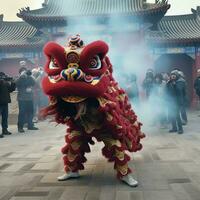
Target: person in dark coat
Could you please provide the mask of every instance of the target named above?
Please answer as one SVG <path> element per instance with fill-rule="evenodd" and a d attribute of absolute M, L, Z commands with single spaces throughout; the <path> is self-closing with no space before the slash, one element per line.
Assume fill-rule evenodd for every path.
<path fill-rule="evenodd" d="M 142 85 L 144 90 L 145 90 L 146 96 L 148 100 L 153 90 L 154 86 L 154 73 L 152 69 L 148 69 L 146 73 L 146 76 L 144 80 Z"/>
<path fill-rule="evenodd" d="M 163 98 L 165 107 L 164 110 L 165 115 L 164 116 L 165 126 L 168 127 L 166 126 L 170 123 L 169 114 L 169 109 L 170 111 L 169 102 L 167 88 L 167 84 L 170 80 L 170 74 L 168 73 L 163 73 L 163 79 L 164 89 L 164 93 Z"/>
<path fill-rule="evenodd" d="M 200 110 L 200 69 L 198 69 L 197 72 L 197 78 L 196 78 L 194 83 L 194 87 L 196 94 L 199 98 L 199 106 L 198 104 Z"/>
<path fill-rule="evenodd" d="M 183 82 L 177 82 L 180 76 L 178 70 L 175 70 L 171 72 L 170 79 L 167 84 L 167 91 L 169 103 L 169 112 L 170 120 L 172 125 L 172 129 L 168 132 L 177 132 L 180 134 L 184 133 L 183 132 L 182 122 L 180 117 L 181 107 L 184 100 L 183 99 L 183 94 L 184 86 Z"/>
<path fill-rule="evenodd" d="M 153 108 L 155 115 L 155 124 L 159 123 L 160 127 L 161 128 L 165 128 L 165 106 L 164 102 L 165 90 L 165 84 L 163 79 L 163 75 L 161 73 L 157 73 L 154 78 L 154 85 L 152 99 L 152 104 L 153 104 L 157 105 Z"/>
<path fill-rule="evenodd" d="M 137 83 L 137 76 L 134 74 L 132 74 L 128 77 L 127 78 L 126 91 L 130 99 L 133 101 L 135 107 L 136 105 L 136 108 L 139 104 L 139 91 Z"/>
<path fill-rule="evenodd" d="M 13 79 L 8 78 L 5 74 L 6 73 L 0 72 L 0 113 L 2 117 L 2 123 L 1 121 L 2 129 L 2 134 L 0 134 L 0 138 L 2 138 L 4 134 L 5 135 L 9 135 L 12 133 L 8 131 L 8 104 L 11 103 L 11 99 L 10 94 L 12 92 L 15 90 L 16 86 Z"/>
<path fill-rule="evenodd" d="M 38 67 L 32 69 L 32 76 L 34 77 L 36 84 L 35 84 L 33 93 L 34 95 L 34 117 L 33 119 L 34 123 L 38 122 L 39 111 L 43 108 L 48 105 L 48 100 L 47 96 L 43 93 L 41 85 L 41 82 L 44 76 L 44 72 L 42 68 Z"/>
<path fill-rule="evenodd" d="M 18 92 L 17 98 L 19 107 L 18 122 L 18 132 L 21 133 L 25 132 L 23 128 L 25 123 L 28 123 L 28 130 L 38 130 L 38 128 L 34 127 L 33 120 L 33 88 L 35 84 L 35 81 L 33 77 L 32 76 L 31 71 L 27 70 L 27 68 L 26 67 L 22 67 L 21 69 L 20 67 L 19 73 L 20 75 L 16 82 L 16 84 Z M 21 61 L 20 64 L 25 66 L 26 65 L 21 62 L 25 62 L 26 61 Z"/>
<path fill-rule="evenodd" d="M 177 81 L 176 82 L 177 86 L 179 90 L 177 91 L 179 91 L 179 95 L 181 106 L 180 110 L 182 123 L 184 125 L 186 125 L 188 121 L 186 109 L 187 103 L 187 94 L 186 90 L 187 84 L 186 82 L 184 73 L 181 71 L 179 71 L 179 77 Z"/>

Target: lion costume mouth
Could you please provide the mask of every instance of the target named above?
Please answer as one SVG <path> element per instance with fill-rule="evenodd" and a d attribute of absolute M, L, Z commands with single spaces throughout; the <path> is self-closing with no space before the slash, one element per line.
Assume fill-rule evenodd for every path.
<path fill-rule="evenodd" d="M 68 96 L 66 97 L 62 97 L 62 100 L 69 103 L 79 103 L 86 100 L 87 98 L 86 97 L 74 96 Z"/>

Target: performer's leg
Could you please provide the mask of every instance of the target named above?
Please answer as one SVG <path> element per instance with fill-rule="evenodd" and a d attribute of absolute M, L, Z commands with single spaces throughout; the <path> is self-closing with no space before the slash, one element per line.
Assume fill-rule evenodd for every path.
<path fill-rule="evenodd" d="M 104 135 L 99 138 L 98 139 L 102 140 L 105 145 L 105 146 L 102 150 L 102 154 L 107 158 L 109 162 L 114 162 L 114 168 L 117 172 L 117 177 L 131 186 L 137 186 L 138 184 L 139 183 L 135 180 L 133 178 L 130 174 L 131 173 L 131 169 L 128 166 L 128 162 L 130 159 L 130 157 L 125 153 L 124 148 L 121 144 L 119 140 L 111 138 L 111 137 L 107 135 Z"/>
<path fill-rule="evenodd" d="M 79 175 L 78 171 L 84 169 L 83 163 L 86 162 L 86 158 L 84 156 L 85 152 L 90 152 L 90 149 L 86 139 L 82 136 L 80 131 L 76 131 L 74 130 L 69 133 L 65 136 L 66 144 L 62 149 L 62 153 L 64 154 L 63 161 L 64 159 L 64 168 L 66 173 L 62 176 L 57 178 L 59 179 L 57 180 L 66 180 L 70 178 L 75 178 L 79 177 Z"/>

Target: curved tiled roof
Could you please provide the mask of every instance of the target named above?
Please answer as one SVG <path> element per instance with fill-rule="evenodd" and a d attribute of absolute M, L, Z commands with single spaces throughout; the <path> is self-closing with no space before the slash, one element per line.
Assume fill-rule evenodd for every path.
<path fill-rule="evenodd" d="M 147 33 L 147 37 L 151 42 L 158 43 L 177 43 L 200 42 L 200 16 L 197 14 L 192 13 L 194 14 L 185 15 L 171 16 L 167 16 L 165 17 L 159 22 L 157 31 L 151 31 Z"/>
<path fill-rule="evenodd" d="M 8 22 L 0 21 L 0 47 L 37 47 L 37 46 L 42 44 L 43 42 L 41 37 L 37 36 L 38 31 L 37 30 L 37 29 L 30 25 L 24 22 Z"/>
<path fill-rule="evenodd" d="M 43 4 L 43 8 L 35 10 L 30 10 L 30 8 L 21 9 L 17 16 L 23 19 L 27 20 L 32 18 L 40 20 L 48 19 L 52 19 L 56 20 L 63 19 L 63 21 L 66 17 L 75 16 L 91 16 L 95 15 L 96 16 L 121 14 L 130 15 L 139 15 L 150 14 L 158 12 L 163 11 L 163 16 L 166 12 L 170 6 L 166 0 L 157 1 L 157 3 L 153 4 L 148 3 L 144 0 L 50 0 L 45 2 L 47 3 Z"/>

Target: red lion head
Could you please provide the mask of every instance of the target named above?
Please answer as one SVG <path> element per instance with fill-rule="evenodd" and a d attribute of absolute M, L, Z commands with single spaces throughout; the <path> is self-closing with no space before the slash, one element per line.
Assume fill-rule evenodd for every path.
<path fill-rule="evenodd" d="M 105 42 L 101 41 L 96 41 L 86 45 L 84 45 L 78 34 L 77 36 L 70 38 L 69 43 L 67 47 L 63 47 L 56 43 L 52 42 L 47 43 L 44 48 L 44 52 L 47 57 L 47 61 L 45 66 L 45 70 L 47 75 L 43 80 L 43 89 L 46 94 L 50 96 L 58 96 L 67 98 L 70 96 L 82 98 L 87 97 L 98 97 L 105 93 L 107 89 L 109 82 L 107 75 L 111 69 L 111 65 L 106 55 L 108 51 L 108 46 Z"/>

